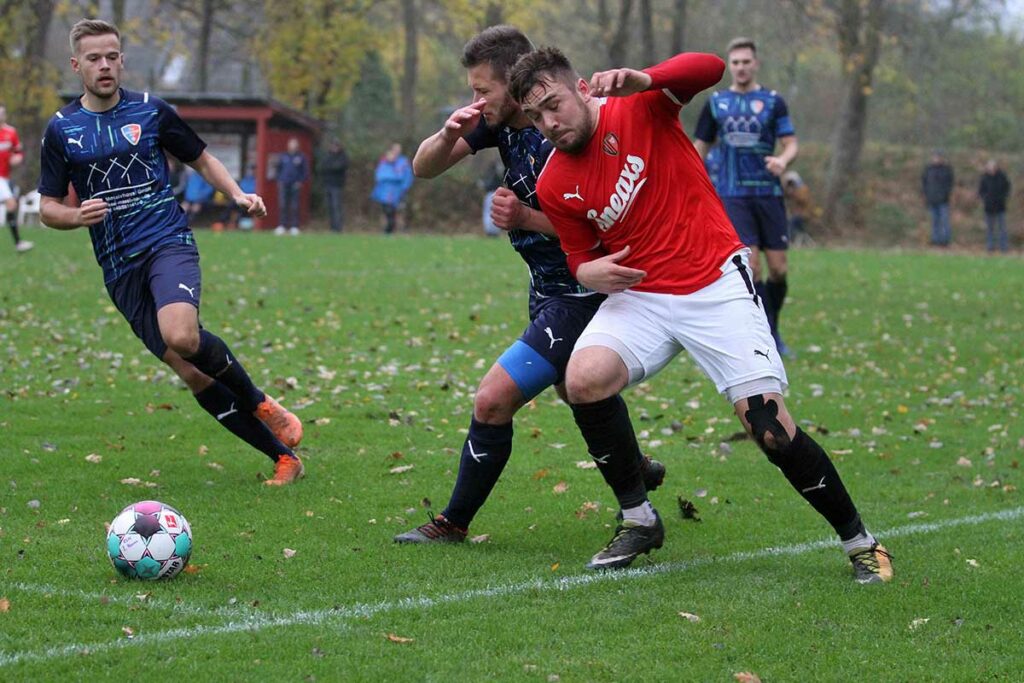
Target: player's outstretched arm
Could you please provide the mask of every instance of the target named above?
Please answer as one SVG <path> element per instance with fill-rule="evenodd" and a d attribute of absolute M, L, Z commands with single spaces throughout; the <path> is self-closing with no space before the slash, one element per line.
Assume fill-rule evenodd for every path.
<path fill-rule="evenodd" d="M 414 175 L 421 178 L 432 178 L 438 176 L 473 151 L 463 138 L 474 130 L 479 123 L 486 101 L 481 99 L 452 113 L 446 121 L 442 129 L 422 142 L 415 155 L 412 163 Z"/>
<path fill-rule="evenodd" d="M 661 63 L 643 70 L 643 72 L 651 77 L 651 83 L 648 89 L 665 89 L 671 92 L 680 105 L 688 103 L 696 94 L 718 83 L 725 70 L 725 62 L 716 55 L 707 53 L 681 53 Z"/>
<path fill-rule="evenodd" d="M 596 97 L 624 97 L 648 90 L 651 86 L 652 78 L 642 71 L 626 68 L 620 68 L 607 71 L 597 72 L 592 76 L 589 84 L 592 95 Z"/>
<path fill-rule="evenodd" d="M 40 205 L 40 219 L 43 224 L 51 228 L 61 230 L 70 230 L 85 226 L 90 226 L 100 222 L 105 218 L 108 212 L 108 207 L 104 199 L 89 199 L 82 202 L 80 206 L 69 206 L 63 203 L 63 199 L 42 195 Z"/>
<path fill-rule="evenodd" d="M 220 161 L 207 151 L 203 151 L 201 155 L 189 165 L 202 175 L 214 188 L 222 192 L 250 215 L 256 217 L 264 217 L 267 213 L 263 200 L 259 195 L 245 193 Z"/>

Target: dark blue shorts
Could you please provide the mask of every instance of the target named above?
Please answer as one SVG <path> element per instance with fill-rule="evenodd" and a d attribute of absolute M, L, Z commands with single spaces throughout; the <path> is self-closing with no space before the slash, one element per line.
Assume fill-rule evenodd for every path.
<path fill-rule="evenodd" d="M 787 250 L 789 245 L 789 230 L 783 197 L 767 196 L 751 196 L 749 197 L 726 197 L 722 198 L 725 209 L 741 240 L 745 245 L 766 250 Z"/>
<path fill-rule="evenodd" d="M 142 258 L 141 262 L 107 285 L 108 292 L 115 305 L 150 352 L 162 360 L 167 348 L 159 329 L 157 311 L 168 304 L 187 301 L 199 309 L 201 290 L 201 279 L 198 250 L 194 244 L 171 244 L 158 247 Z"/>
<path fill-rule="evenodd" d="M 496 362 L 508 372 L 526 399 L 530 400 L 549 386 L 560 383 L 564 380 L 565 370 L 576 341 L 606 297 L 597 293 L 586 297 L 558 296 L 545 298 L 531 297 L 530 306 L 531 321 L 518 340 L 511 345 Z"/>

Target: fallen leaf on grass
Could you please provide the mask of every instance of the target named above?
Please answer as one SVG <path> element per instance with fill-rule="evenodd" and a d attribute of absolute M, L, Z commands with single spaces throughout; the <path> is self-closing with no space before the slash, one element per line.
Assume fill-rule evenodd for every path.
<path fill-rule="evenodd" d="M 739 672 L 733 674 L 735 680 L 739 683 L 761 683 L 761 679 L 757 674 L 750 672 Z"/>
<path fill-rule="evenodd" d="M 297 552 L 296 550 L 288 548 L 283 548 L 283 555 L 285 559 L 289 559 L 295 556 Z"/>
<path fill-rule="evenodd" d="M 909 630 L 916 630 L 921 626 L 929 622 L 931 618 L 915 618 L 908 626 Z"/>
<path fill-rule="evenodd" d="M 582 469 L 593 469 L 597 468 L 597 463 L 591 460 L 589 461 L 578 461 L 575 463 L 577 468 Z"/>
<path fill-rule="evenodd" d="M 10 602 L 8 598 L 2 597 L 0 600 L 0 613 L 5 613 L 9 612 L 10 608 Z"/>
<path fill-rule="evenodd" d="M 391 642 L 401 644 L 405 644 L 415 642 L 414 638 L 403 637 L 392 633 L 386 634 L 386 639 Z"/>
<path fill-rule="evenodd" d="M 94 453 L 88 454 L 90 455 L 85 456 L 85 460 L 90 463 L 97 464 L 102 462 L 102 456 Z"/>
<path fill-rule="evenodd" d="M 586 519 L 589 513 L 599 511 L 599 506 L 597 503 L 589 501 L 585 501 L 575 513 L 576 517 L 579 519 Z"/>
<path fill-rule="evenodd" d="M 135 634 L 134 635 L 134 631 L 131 627 L 125 626 L 121 629 L 125 636 L 129 638 L 133 638 Z"/>
<path fill-rule="evenodd" d="M 552 565 L 551 566 L 551 571 L 556 571 L 558 570 L 560 566 L 560 562 L 557 562 Z"/>
<path fill-rule="evenodd" d="M 679 496 L 677 497 L 677 501 L 681 516 L 684 519 L 691 519 L 697 522 L 702 520 L 698 517 L 699 512 L 692 502 Z"/>
<path fill-rule="evenodd" d="M 488 533 L 475 536 L 471 537 L 470 542 L 473 543 L 483 543 L 488 541 L 490 537 Z"/>
<path fill-rule="evenodd" d="M 979 562 L 975 559 L 967 559 L 966 562 L 969 566 L 976 568 L 980 566 Z"/>
<path fill-rule="evenodd" d="M 683 611 L 678 613 L 680 617 L 681 617 L 693 623 L 699 622 L 701 620 L 699 616 L 695 614 Z"/>
<path fill-rule="evenodd" d="M 414 469 L 414 465 L 404 465 L 402 466 L 397 466 L 389 469 L 389 474 L 399 474 L 410 471 L 410 470 Z"/>
<path fill-rule="evenodd" d="M 188 564 L 182 571 L 187 574 L 193 575 L 201 573 L 207 565 L 205 564 Z"/>
<path fill-rule="evenodd" d="M 552 489 L 553 493 L 557 494 L 561 494 L 566 492 L 569 488 L 567 483 L 563 481 L 559 481 Z"/>
<path fill-rule="evenodd" d="M 547 476 L 549 472 L 548 468 L 543 468 L 536 471 L 532 476 L 532 480 L 539 480 Z"/>
<path fill-rule="evenodd" d="M 972 461 L 965 457 L 961 456 L 957 461 L 956 465 L 963 467 L 972 467 Z"/>

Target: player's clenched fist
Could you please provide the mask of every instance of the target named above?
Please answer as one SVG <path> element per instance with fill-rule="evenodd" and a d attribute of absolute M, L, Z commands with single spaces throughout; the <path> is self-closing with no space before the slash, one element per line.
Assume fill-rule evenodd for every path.
<path fill-rule="evenodd" d="M 460 108 L 451 114 L 445 123 L 442 134 L 450 143 L 472 132 L 478 125 L 486 100 L 480 99 L 465 107 Z"/>
<path fill-rule="evenodd" d="M 255 194 L 243 194 L 234 200 L 239 207 L 247 211 L 248 215 L 259 218 L 266 217 L 267 211 L 264 202 L 260 196 Z"/>
<path fill-rule="evenodd" d="M 652 81 L 651 76 L 641 71 L 627 68 L 622 68 L 594 73 L 589 84 L 592 95 L 598 97 L 610 96 L 615 97 L 622 97 L 645 91 L 650 87 Z"/>
<path fill-rule="evenodd" d="M 527 209 L 512 191 L 504 187 L 499 187 L 494 194 L 491 207 L 491 218 L 495 226 L 503 230 L 510 230 L 521 226 L 523 221 L 523 212 Z"/>
<path fill-rule="evenodd" d="M 78 213 L 76 221 L 79 225 L 89 226 L 94 225 L 102 221 L 108 213 L 108 206 L 104 199 L 88 199 L 83 201 L 78 209 Z"/>

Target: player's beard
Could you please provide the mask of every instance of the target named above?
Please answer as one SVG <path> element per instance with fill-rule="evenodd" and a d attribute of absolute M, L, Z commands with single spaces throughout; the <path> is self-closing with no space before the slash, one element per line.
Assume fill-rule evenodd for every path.
<path fill-rule="evenodd" d="M 573 154 L 580 152 L 587 144 L 592 136 L 593 126 L 593 118 L 589 108 L 584 105 L 581 98 L 576 97 L 582 112 L 578 126 L 572 128 L 573 140 L 563 143 L 561 140 L 557 143 L 552 143 L 558 150 L 566 153 Z"/>
<path fill-rule="evenodd" d="M 489 120 L 485 118 L 485 122 L 488 128 L 495 130 L 499 129 L 508 124 L 512 121 L 516 114 L 517 104 L 510 97 L 506 97 L 499 107 L 493 120 Z"/>

